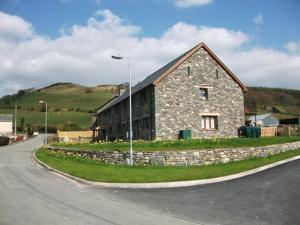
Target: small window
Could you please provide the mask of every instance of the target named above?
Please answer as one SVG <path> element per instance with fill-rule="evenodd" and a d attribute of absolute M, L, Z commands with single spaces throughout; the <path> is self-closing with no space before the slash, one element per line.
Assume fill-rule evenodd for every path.
<path fill-rule="evenodd" d="M 216 78 L 217 80 L 219 77 L 219 73 L 217 68 L 215 72 Z"/>
<path fill-rule="evenodd" d="M 217 130 L 218 128 L 218 117 L 216 116 L 202 116 L 201 119 L 201 128 L 204 130 Z"/>
<path fill-rule="evenodd" d="M 143 120 L 143 128 L 145 129 L 149 129 L 150 127 L 150 121 L 149 117 L 145 117 Z"/>
<path fill-rule="evenodd" d="M 145 90 L 141 92 L 140 95 L 140 103 L 142 104 L 146 103 L 147 98 L 146 91 L 147 90 Z"/>
<path fill-rule="evenodd" d="M 191 73 L 191 67 L 189 65 L 187 68 L 188 72 L 188 76 L 189 76 L 193 75 Z"/>
<path fill-rule="evenodd" d="M 123 101 L 122 106 L 122 110 L 126 112 L 127 108 L 127 102 L 125 101 Z"/>
<path fill-rule="evenodd" d="M 200 88 L 199 91 L 199 95 L 202 100 L 208 100 L 208 88 Z"/>

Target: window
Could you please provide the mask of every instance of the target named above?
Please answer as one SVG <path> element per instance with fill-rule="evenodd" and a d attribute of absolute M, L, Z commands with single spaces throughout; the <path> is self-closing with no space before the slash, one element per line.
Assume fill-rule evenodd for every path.
<path fill-rule="evenodd" d="M 219 73 L 217 68 L 215 72 L 216 78 L 217 80 L 219 77 Z"/>
<path fill-rule="evenodd" d="M 188 71 L 188 76 L 189 76 L 193 75 L 191 73 L 191 67 L 189 66 L 187 67 Z"/>
<path fill-rule="evenodd" d="M 146 91 L 147 90 L 145 90 L 141 92 L 140 95 L 140 103 L 142 104 L 146 103 L 147 98 Z"/>
<path fill-rule="evenodd" d="M 145 129 L 149 129 L 150 127 L 150 121 L 149 117 L 145 117 L 144 119 L 143 117 L 143 128 Z"/>
<path fill-rule="evenodd" d="M 218 128 L 218 117 L 216 116 L 202 116 L 201 119 L 201 128 L 204 130 L 217 130 Z"/>
<path fill-rule="evenodd" d="M 123 101 L 122 105 L 123 107 L 122 111 L 123 110 L 125 113 L 127 109 L 127 101 Z"/>
<path fill-rule="evenodd" d="M 199 95 L 202 100 L 208 100 L 208 88 L 200 88 L 199 91 Z"/>

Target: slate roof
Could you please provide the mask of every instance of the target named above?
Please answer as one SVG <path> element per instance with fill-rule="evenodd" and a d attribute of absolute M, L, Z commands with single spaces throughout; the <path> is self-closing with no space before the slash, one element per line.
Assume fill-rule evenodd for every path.
<path fill-rule="evenodd" d="M 0 114 L 0 122 L 12 122 L 13 120 L 13 114 Z"/>
<path fill-rule="evenodd" d="M 158 70 L 147 77 L 144 80 L 133 87 L 132 88 L 132 95 L 153 84 L 155 85 L 166 76 L 186 59 L 196 51 L 202 47 L 219 63 L 221 67 L 223 67 L 236 82 L 240 85 L 243 90 L 243 91 L 247 91 L 247 89 L 237 77 L 221 62 L 221 60 L 202 42 L 175 59 Z M 129 90 L 122 95 L 115 99 L 111 100 L 103 105 L 99 108 L 98 114 L 115 105 L 121 102 L 127 98 L 129 97 Z"/>

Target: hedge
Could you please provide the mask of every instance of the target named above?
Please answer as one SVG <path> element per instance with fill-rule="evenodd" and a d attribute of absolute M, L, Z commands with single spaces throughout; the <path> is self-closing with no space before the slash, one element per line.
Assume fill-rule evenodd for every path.
<path fill-rule="evenodd" d="M 10 140 L 10 138 L 5 136 L 0 136 L 0 146 L 8 145 Z"/>

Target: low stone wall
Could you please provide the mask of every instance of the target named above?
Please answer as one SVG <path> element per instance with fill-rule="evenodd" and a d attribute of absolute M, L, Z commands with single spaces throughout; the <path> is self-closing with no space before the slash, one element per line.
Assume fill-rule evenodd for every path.
<path fill-rule="evenodd" d="M 134 164 L 143 165 L 171 165 L 182 166 L 203 165 L 207 165 L 217 163 L 225 163 L 231 161 L 237 161 L 255 157 L 263 157 L 291 150 L 295 150 L 300 148 L 300 141 L 296 142 L 274 145 L 257 147 L 239 148 L 210 149 L 195 150 L 175 151 L 135 152 L 133 154 Z M 127 164 L 129 159 L 129 153 L 117 151 L 110 152 L 104 151 L 88 151 L 80 150 L 49 147 L 52 151 L 58 151 L 66 155 L 85 158 L 113 164 Z"/>

